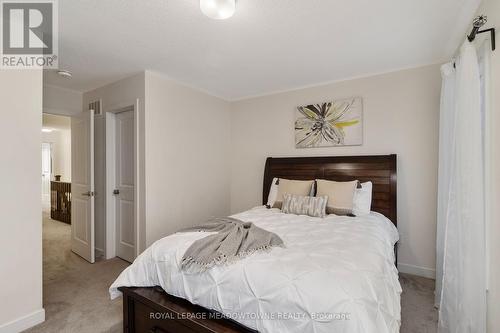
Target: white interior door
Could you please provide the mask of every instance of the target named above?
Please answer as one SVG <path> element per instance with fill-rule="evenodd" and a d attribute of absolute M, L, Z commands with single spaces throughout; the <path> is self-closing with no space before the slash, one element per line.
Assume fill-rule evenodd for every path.
<path fill-rule="evenodd" d="M 50 203 L 51 205 L 50 196 L 50 182 L 52 179 L 52 164 L 51 147 L 51 143 L 42 143 L 42 197 L 43 209 L 46 210 L 50 209 Z"/>
<path fill-rule="evenodd" d="M 116 125 L 115 129 L 116 136 L 115 143 L 116 161 L 115 165 L 116 169 L 115 173 L 116 177 L 114 190 L 116 210 L 116 252 L 117 256 L 130 262 L 134 261 L 135 255 L 135 236 L 136 232 L 135 227 L 135 206 L 134 197 L 135 181 L 134 144 L 135 140 L 134 123 L 134 115 L 133 111 L 127 111 L 116 114 Z"/>
<path fill-rule="evenodd" d="M 94 245 L 94 204 L 95 206 L 94 191 L 94 111 L 92 110 L 71 118 L 71 143 L 72 147 L 71 152 L 72 157 L 71 161 L 72 181 L 71 189 L 72 193 L 71 218 L 71 250 L 93 264 L 95 260 Z"/>

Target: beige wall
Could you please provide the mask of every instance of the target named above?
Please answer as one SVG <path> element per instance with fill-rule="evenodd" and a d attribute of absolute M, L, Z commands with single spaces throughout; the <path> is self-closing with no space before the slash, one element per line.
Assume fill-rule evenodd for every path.
<path fill-rule="evenodd" d="M 41 180 L 40 176 L 41 156 L 42 96 L 42 72 L 33 70 L 0 70 L 0 98 L 1 102 L 0 141 L 4 143 L 2 151 L 2 189 L 0 193 L 0 332 L 18 332 L 44 320 L 44 311 L 42 307 L 42 253 Z"/>
<path fill-rule="evenodd" d="M 61 181 L 67 182 L 71 182 L 71 130 L 54 130 L 53 132 L 47 133 L 42 133 L 42 142 L 48 143 L 52 143 L 51 150 L 52 148 L 53 164 L 53 175 L 61 175 Z"/>
<path fill-rule="evenodd" d="M 439 66 L 428 66 L 419 68 L 321 86 L 235 102 L 232 106 L 231 209 L 233 213 L 261 204 L 263 171 L 266 157 L 274 156 L 352 155 L 383 154 L 398 153 L 398 224 L 401 240 L 399 251 L 400 270 L 433 277 L 435 270 L 435 248 L 439 102 L 441 80 Z M 364 142 L 362 146 L 306 149 L 296 149 L 294 143 L 294 118 L 296 106 L 352 96 L 362 96 L 364 106 Z"/>
<path fill-rule="evenodd" d="M 141 170 L 140 209 L 139 233 L 140 239 L 139 250 L 141 251 L 158 239 L 183 227 L 197 223 L 213 215 L 227 215 L 229 211 L 229 187 L 230 177 L 229 166 L 230 104 L 219 99 L 185 86 L 180 85 L 162 76 L 147 71 L 140 74 L 88 92 L 83 95 L 83 108 L 91 101 L 101 99 L 104 113 L 139 99 L 139 144 L 140 148 L 139 162 Z M 105 126 L 99 129 L 99 118 L 96 122 L 96 192 L 105 193 L 105 188 L 99 189 L 97 184 L 105 184 Z M 96 248 L 101 247 L 105 218 L 105 200 L 101 206 L 96 199 Z M 194 210 L 192 202 L 197 202 Z"/>
<path fill-rule="evenodd" d="M 225 215 L 229 214 L 230 159 L 230 103 L 181 85 L 154 73 L 146 72 L 146 185 L 147 245 L 183 227 L 203 222 L 208 217 Z"/>
<path fill-rule="evenodd" d="M 492 209 L 488 235 L 489 239 L 489 274 L 488 309 L 488 333 L 500 332 L 500 243 L 498 240 L 500 237 L 500 207 L 498 204 L 500 200 L 500 134 L 499 130 L 500 124 L 500 38 L 496 39 L 497 49 L 492 54 L 492 85 L 491 89 L 492 93 L 492 140 L 492 164 L 491 169 L 493 170 L 492 181 L 491 205 Z M 488 22 L 485 28 L 497 27 L 497 37 L 500 33 L 500 1 L 496 0 L 484 0 L 477 13 L 488 15 Z M 478 39 L 484 38 L 484 36 L 480 36 Z"/>
<path fill-rule="evenodd" d="M 82 103 L 82 93 L 71 90 L 49 85 L 43 85 L 43 112 L 51 114 L 61 115 L 65 115 L 69 116 L 78 114 L 82 111 L 81 107 Z"/>

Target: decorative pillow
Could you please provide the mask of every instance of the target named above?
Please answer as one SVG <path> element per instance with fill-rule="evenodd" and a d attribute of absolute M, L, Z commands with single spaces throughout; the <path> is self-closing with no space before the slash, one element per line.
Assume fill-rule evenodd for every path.
<path fill-rule="evenodd" d="M 288 194 L 284 194 L 284 199 L 281 210 L 283 213 L 301 215 L 306 215 L 314 217 L 324 217 L 326 214 L 326 207 L 328 200 L 327 196 L 314 197 L 310 196 L 303 196 L 291 194 L 286 193 Z"/>
<path fill-rule="evenodd" d="M 278 188 L 279 180 L 278 178 L 273 178 L 269 193 L 268 197 L 267 204 L 266 206 L 269 208 L 273 207 L 274 203 L 275 203 L 278 192 Z"/>
<path fill-rule="evenodd" d="M 328 202 L 326 210 L 326 214 L 345 215 L 352 215 L 353 211 L 353 207 L 354 193 L 358 184 L 358 180 L 347 182 L 340 182 L 324 180 L 316 180 L 316 196 L 328 196 Z"/>
<path fill-rule="evenodd" d="M 371 210 L 372 192 L 372 182 L 369 181 L 361 184 L 361 188 L 358 187 L 355 191 L 353 203 L 353 214 L 356 216 L 360 216 L 369 214 Z"/>
<path fill-rule="evenodd" d="M 283 201 L 283 196 L 285 193 L 298 195 L 305 196 L 309 196 L 313 188 L 314 180 L 307 181 L 295 180 L 291 180 L 279 178 L 278 190 L 275 202 L 272 206 L 274 208 L 281 208 Z"/>

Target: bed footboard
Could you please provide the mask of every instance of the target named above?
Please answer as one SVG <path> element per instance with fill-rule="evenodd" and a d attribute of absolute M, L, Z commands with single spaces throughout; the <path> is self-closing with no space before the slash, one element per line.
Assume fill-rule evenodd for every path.
<path fill-rule="evenodd" d="M 118 289 L 123 293 L 123 333 L 191 333 L 195 332 L 206 333 L 216 333 L 257 332 L 257 331 L 249 329 L 231 320 L 223 318 L 221 314 L 206 309 L 200 306 L 194 305 L 186 300 L 169 295 L 159 287 L 151 288 L 136 288 L 122 287 Z"/>

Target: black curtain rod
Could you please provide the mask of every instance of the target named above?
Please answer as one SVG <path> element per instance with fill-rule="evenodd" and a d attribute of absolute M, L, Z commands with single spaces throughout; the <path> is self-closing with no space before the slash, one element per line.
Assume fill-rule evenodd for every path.
<path fill-rule="evenodd" d="M 492 50 L 494 51 L 496 48 L 496 34 L 495 28 L 491 28 L 482 30 L 478 30 L 487 22 L 487 16 L 483 15 L 479 15 L 481 16 L 476 17 L 473 22 L 473 28 L 471 32 L 467 37 L 470 42 L 471 42 L 475 39 L 477 34 L 486 33 L 490 32 L 491 36 L 491 40 Z"/>

